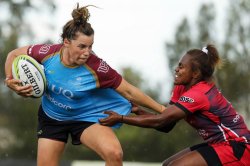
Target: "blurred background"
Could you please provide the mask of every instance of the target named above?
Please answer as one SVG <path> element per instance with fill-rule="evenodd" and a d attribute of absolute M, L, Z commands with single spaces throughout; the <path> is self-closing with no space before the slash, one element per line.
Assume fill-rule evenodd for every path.
<path fill-rule="evenodd" d="M 215 44 L 224 60 L 224 65 L 221 69 L 216 71 L 216 82 L 221 91 L 234 106 L 244 117 L 249 127 L 250 111 L 250 74 L 249 70 L 250 62 L 250 0 L 191 0 L 187 1 L 177 0 L 173 1 L 167 0 L 87 0 L 78 1 L 74 0 L 69 1 L 63 0 L 0 0 L 0 77 L 1 81 L 0 88 L 0 165 L 26 165 L 24 166 L 35 165 L 36 155 L 36 138 L 37 110 L 41 99 L 21 98 L 9 90 L 3 83 L 5 78 L 4 69 L 5 60 L 8 52 L 17 47 L 40 43 L 61 43 L 60 35 L 64 24 L 71 19 L 71 11 L 76 7 L 77 1 L 81 5 L 94 5 L 100 8 L 90 7 L 91 16 L 89 20 L 95 30 L 95 43 L 92 49 L 111 66 L 119 72 L 130 82 L 161 103 L 167 104 L 169 100 L 173 82 L 172 75 L 179 58 L 190 48 L 201 48 L 208 43 Z M 145 163 L 159 163 L 176 152 L 189 146 L 202 142 L 197 133 L 182 120 L 168 135 L 152 129 L 146 129 L 124 125 L 116 132 L 124 150 L 124 160 L 130 163 Z M 82 160 L 95 161 L 101 160 L 95 153 L 83 146 L 72 146 L 69 142 L 63 156 L 62 165 L 78 165 L 72 161 Z"/>

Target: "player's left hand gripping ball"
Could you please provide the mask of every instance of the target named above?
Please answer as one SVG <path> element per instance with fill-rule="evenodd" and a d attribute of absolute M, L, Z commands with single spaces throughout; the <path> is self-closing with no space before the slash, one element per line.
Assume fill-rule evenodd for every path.
<path fill-rule="evenodd" d="M 12 74 L 14 79 L 18 79 L 22 81 L 22 85 L 25 86 L 23 85 L 31 84 L 33 89 L 32 96 L 33 97 L 38 98 L 42 96 L 46 88 L 46 79 L 42 65 L 38 63 L 35 59 L 27 55 L 20 55 L 14 59 L 12 66 Z"/>

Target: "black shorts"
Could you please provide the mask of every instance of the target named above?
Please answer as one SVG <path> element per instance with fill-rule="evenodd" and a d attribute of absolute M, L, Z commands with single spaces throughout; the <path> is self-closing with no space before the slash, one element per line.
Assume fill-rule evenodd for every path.
<path fill-rule="evenodd" d="M 45 114 L 41 106 L 40 106 L 38 114 L 38 118 L 37 137 L 40 138 L 46 138 L 61 141 L 67 143 L 69 134 L 71 135 L 72 143 L 73 145 L 77 145 L 81 144 L 80 138 L 83 131 L 87 128 L 93 124 L 95 124 L 94 122 L 78 121 L 59 121 L 52 119 Z"/>
<path fill-rule="evenodd" d="M 217 154 L 214 149 L 210 145 L 206 143 L 202 143 L 202 144 L 195 145 L 191 147 L 190 148 L 191 151 L 194 151 L 195 150 L 201 154 L 201 155 L 205 160 L 207 162 L 208 166 L 222 166 L 221 162 Z"/>

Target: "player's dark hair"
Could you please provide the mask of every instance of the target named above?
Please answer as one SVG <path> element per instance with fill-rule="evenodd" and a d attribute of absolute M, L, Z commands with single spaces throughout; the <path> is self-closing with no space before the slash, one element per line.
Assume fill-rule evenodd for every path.
<path fill-rule="evenodd" d="M 72 14 L 73 19 L 69 21 L 64 25 L 63 29 L 63 33 L 61 34 L 62 40 L 66 39 L 71 40 L 76 38 L 78 32 L 82 33 L 85 35 L 90 36 L 94 34 L 94 31 L 91 25 L 88 21 L 90 14 L 87 8 L 88 7 L 93 5 L 83 6 L 85 7 L 79 7 L 79 3 L 77 3 L 77 8 L 73 10 L 71 16 Z"/>
<path fill-rule="evenodd" d="M 201 80 L 208 80 L 212 78 L 215 68 L 220 64 L 221 60 L 219 56 L 218 52 L 214 45 L 210 44 L 209 44 L 201 50 L 199 49 L 192 49 L 187 52 L 191 57 L 192 66 L 192 70 L 194 71 L 196 70 L 200 70 L 201 74 Z"/>

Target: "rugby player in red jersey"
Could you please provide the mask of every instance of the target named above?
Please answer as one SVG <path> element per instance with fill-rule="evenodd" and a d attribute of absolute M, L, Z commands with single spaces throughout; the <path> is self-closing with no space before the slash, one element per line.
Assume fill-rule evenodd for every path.
<path fill-rule="evenodd" d="M 142 127 L 151 128 L 155 128 L 159 130 L 167 132 L 171 130 L 176 122 L 184 118 L 190 125 L 196 129 L 200 136 L 204 139 L 204 143 L 187 148 L 170 157 L 163 162 L 163 166 L 192 166 L 196 165 L 203 166 L 233 166 L 250 165 L 250 144 L 250 132 L 246 125 L 242 116 L 238 114 L 231 104 L 220 92 L 213 81 L 213 74 L 215 69 L 219 64 L 221 59 L 220 58 L 217 50 L 214 46 L 209 44 L 201 50 L 199 49 L 191 49 L 181 58 L 178 65 L 175 70 L 174 88 L 172 94 L 170 104 L 162 114 L 153 115 L 142 110 L 138 107 L 133 108 L 137 116 L 123 116 L 111 111 L 105 112 L 110 115 L 108 118 L 100 119 L 101 124 L 106 125 L 112 125 L 119 122 Z"/>

